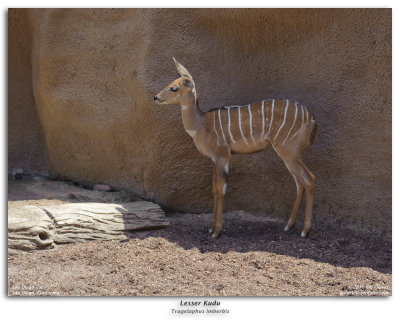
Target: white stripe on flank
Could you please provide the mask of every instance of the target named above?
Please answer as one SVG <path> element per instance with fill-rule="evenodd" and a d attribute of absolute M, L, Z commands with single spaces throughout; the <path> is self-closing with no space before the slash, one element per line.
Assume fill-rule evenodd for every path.
<path fill-rule="evenodd" d="M 266 117 L 265 115 L 265 121 L 268 126 L 268 119 L 269 121 L 268 116 L 268 110 L 269 112 L 268 101 L 267 104 L 265 112 Z M 267 137 L 268 136 L 264 134 L 263 139 L 266 139 Z"/>
<path fill-rule="evenodd" d="M 269 136 L 272 125 L 273 118 L 274 112 L 274 105 L 275 99 L 273 99 L 272 102 L 272 108 L 271 115 L 271 119 L 268 132 L 267 135 L 268 138 Z"/>
<path fill-rule="evenodd" d="M 296 136 L 300 131 L 302 128 L 304 124 L 304 109 L 302 105 L 300 105 L 302 110 L 302 123 L 300 127 L 296 132 L 297 133 L 293 134 L 292 138 Z"/>
<path fill-rule="evenodd" d="M 295 112 L 294 119 L 293 123 L 286 137 L 282 143 L 282 145 L 285 144 L 286 141 L 290 135 L 290 134 L 292 130 L 295 125 L 297 118 L 297 114 L 298 110 L 297 106 L 297 102 L 295 102 L 295 106 L 296 108 Z"/>
<path fill-rule="evenodd" d="M 279 134 L 282 128 L 285 124 L 286 120 L 287 110 L 289 104 L 289 100 L 285 100 L 287 101 L 285 109 L 284 118 L 282 123 L 280 127 L 277 132 L 276 137 L 275 135 L 274 141 L 274 143 Z"/>
<path fill-rule="evenodd" d="M 252 131 L 252 115 L 250 107 L 250 103 L 248 106 L 249 118 L 250 131 L 250 135 L 253 141 L 254 142 L 255 142 Z"/>
<path fill-rule="evenodd" d="M 218 115 L 219 119 L 220 127 L 222 133 L 223 139 L 226 145 L 226 140 L 224 132 L 222 126 L 221 117 L 220 115 L 221 107 L 218 111 Z"/>
<path fill-rule="evenodd" d="M 230 107 L 228 107 L 228 130 L 230 137 L 232 141 L 232 143 L 235 143 L 235 140 L 233 138 L 230 127 L 231 126 L 230 115 Z"/>
<path fill-rule="evenodd" d="M 262 102 L 262 109 L 261 107 L 262 115 L 262 127 L 261 138 L 263 141 L 264 133 L 265 125 L 264 110 L 264 99 Z"/>
<path fill-rule="evenodd" d="M 213 128 L 217 137 L 217 145 L 219 145 L 219 136 L 216 129 L 215 124 L 215 112 L 213 112 Z"/>
<path fill-rule="evenodd" d="M 238 107 L 238 111 L 239 127 L 240 131 L 244 141 L 248 146 L 249 144 L 246 139 L 243 133 L 241 126 L 241 120 L 240 107 Z"/>

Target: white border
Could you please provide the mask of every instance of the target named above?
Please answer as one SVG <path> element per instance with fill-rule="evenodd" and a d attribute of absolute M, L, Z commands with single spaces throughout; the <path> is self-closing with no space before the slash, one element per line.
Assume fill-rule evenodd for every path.
<path fill-rule="evenodd" d="M 228 319 L 328 319 L 392 319 L 395 311 L 395 306 L 399 304 L 397 292 L 398 285 L 396 269 L 398 265 L 398 257 L 395 253 L 398 248 L 398 236 L 393 232 L 394 259 L 393 264 L 393 297 L 389 298 L 240 298 L 229 298 L 221 299 L 223 305 L 231 311 L 230 315 L 222 316 L 212 316 Z M 62 319 L 144 319 L 157 317 L 157 319 L 206 318 L 197 316 L 173 316 L 169 311 L 178 304 L 181 298 L 37 298 L 6 298 L 7 292 L 6 271 L 7 265 L 4 261 L 1 265 L 3 269 L 1 280 L 4 295 L 1 301 L 3 316 L 15 319 L 43 319 L 47 317 L 56 317 Z M 7 70 L 7 7 L 146 7 L 323 7 L 352 7 L 393 7 L 393 106 L 397 106 L 398 81 L 398 65 L 397 61 L 399 26 L 398 1 L 346 1 L 342 0 L 330 1 L 281 1 L 277 2 L 246 1 L 185 1 L 181 0 L 167 1 L 148 1 L 144 2 L 134 1 L 79 1 L 72 0 L 63 2 L 45 1 L 5 1 L 2 27 L 3 47 L 2 53 L 3 70 Z M 397 230 L 398 222 L 399 200 L 398 192 L 399 170 L 393 165 L 393 229 Z M 398 144 L 399 130 L 396 124 L 400 123 L 399 112 L 393 107 L 393 164 L 399 163 Z M 7 75 L 3 75 L 1 91 L 4 103 L 3 109 L 3 117 L 6 126 L 7 90 Z M 5 181 L 7 155 L 2 157 L 3 181 Z M 6 186 L 3 185 L 2 200 L 2 208 L 6 208 Z M 6 136 L 1 138 L 2 150 L 7 150 Z M 6 248 L 6 237 L 2 236 L 2 249 Z M 6 129 L 1 132 L 6 135 Z M 3 223 L 6 219 L 0 219 Z M 6 230 L 4 225 L 2 230 Z"/>

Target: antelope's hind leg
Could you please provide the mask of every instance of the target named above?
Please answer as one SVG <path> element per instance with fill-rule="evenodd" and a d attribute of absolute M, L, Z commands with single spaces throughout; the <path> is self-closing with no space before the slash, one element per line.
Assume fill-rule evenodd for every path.
<path fill-rule="evenodd" d="M 304 188 L 303 184 L 299 183 L 299 179 L 293 174 L 292 175 L 296 183 L 297 191 L 297 193 L 295 201 L 293 205 L 292 211 L 291 211 L 288 222 L 285 228 L 285 232 L 291 229 L 294 225 L 296 221 L 298 211 L 304 192 Z"/>
<path fill-rule="evenodd" d="M 312 224 L 312 208 L 314 195 L 315 183 L 315 177 L 307 167 L 302 162 L 302 166 L 304 170 L 302 173 L 304 186 L 305 187 L 306 195 L 306 205 L 305 220 L 303 230 L 301 234 L 301 235 L 304 239 L 307 236 Z"/>
<path fill-rule="evenodd" d="M 293 153 L 287 155 L 277 152 L 282 159 L 286 165 L 289 171 L 292 175 L 295 181 L 297 189 L 297 193 L 296 197 L 285 231 L 286 231 L 293 227 L 296 221 L 298 210 L 305 190 L 306 196 L 306 208 L 304 226 L 301 235 L 304 239 L 307 236 L 312 224 L 312 209 L 314 193 L 315 181 L 315 177 L 302 161 L 300 157 Z"/>

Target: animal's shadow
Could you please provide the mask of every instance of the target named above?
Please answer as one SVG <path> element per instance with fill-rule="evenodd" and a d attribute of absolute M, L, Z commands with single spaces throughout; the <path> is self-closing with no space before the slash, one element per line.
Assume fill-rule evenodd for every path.
<path fill-rule="evenodd" d="M 231 213 L 224 218 L 223 231 L 218 239 L 212 238 L 208 230 L 211 219 L 211 214 L 167 214 L 170 224 L 166 229 L 137 232 L 128 236 L 132 238 L 162 237 L 186 249 L 197 248 L 201 253 L 212 252 L 225 253 L 231 251 L 241 252 L 260 251 L 290 256 L 302 259 L 304 258 L 326 263 L 336 266 L 348 268 L 355 267 L 366 267 L 384 273 L 392 273 L 392 250 L 391 241 L 375 235 L 358 232 L 343 228 L 332 229 L 332 226 L 322 226 L 314 227 L 306 239 L 301 238 L 301 222 L 287 232 L 283 231 L 285 224 L 281 221 L 258 217 L 249 214 L 241 213 L 237 215 Z"/>

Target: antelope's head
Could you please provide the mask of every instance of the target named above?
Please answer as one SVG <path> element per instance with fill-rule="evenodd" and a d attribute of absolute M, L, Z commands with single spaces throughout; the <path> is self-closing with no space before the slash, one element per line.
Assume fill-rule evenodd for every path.
<path fill-rule="evenodd" d="M 154 102 L 158 104 L 178 104 L 183 105 L 187 100 L 196 95 L 195 88 L 195 84 L 190 74 L 186 68 L 173 58 L 178 72 L 181 77 L 174 81 L 161 91 L 154 97 Z"/>

